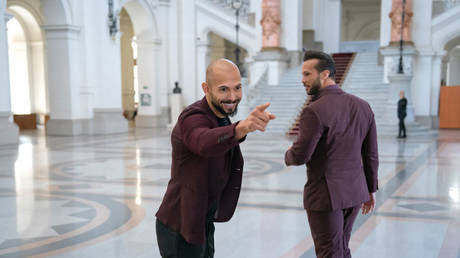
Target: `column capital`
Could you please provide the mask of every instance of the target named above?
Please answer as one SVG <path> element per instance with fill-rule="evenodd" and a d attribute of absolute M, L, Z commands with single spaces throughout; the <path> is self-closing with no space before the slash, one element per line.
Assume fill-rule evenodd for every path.
<path fill-rule="evenodd" d="M 172 1 L 168 0 L 159 0 L 159 6 L 162 7 L 168 7 L 170 6 L 170 2 Z"/>
<path fill-rule="evenodd" d="M 40 27 L 46 32 L 46 37 L 49 39 L 77 39 L 81 29 L 79 26 L 69 25 L 45 25 Z"/>
<path fill-rule="evenodd" d="M 14 18 L 14 15 L 11 14 L 5 11 L 4 13 L 4 17 L 5 25 L 10 19 Z"/>
<path fill-rule="evenodd" d="M 137 39 L 133 41 L 138 45 L 138 47 L 144 48 L 148 47 L 152 47 L 157 48 L 161 47 L 162 43 L 163 42 L 159 39 L 147 40 Z"/>

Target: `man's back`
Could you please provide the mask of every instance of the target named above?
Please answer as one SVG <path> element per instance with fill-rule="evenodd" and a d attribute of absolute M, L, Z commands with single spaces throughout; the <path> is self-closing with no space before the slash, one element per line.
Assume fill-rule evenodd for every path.
<path fill-rule="evenodd" d="M 306 145 L 298 148 L 303 148 L 305 156 L 297 157 L 298 162 L 303 158 L 307 165 L 307 174 L 308 180 L 305 186 L 304 199 L 304 206 L 313 210 L 333 210 L 351 207 L 369 200 L 369 193 L 375 191 L 377 186 L 377 178 L 378 156 L 374 116 L 370 107 L 365 101 L 344 92 L 337 86 L 331 86 L 321 90 L 314 101 L 303 111 L 300 127 L 301 132 L 298 143 Z"/>

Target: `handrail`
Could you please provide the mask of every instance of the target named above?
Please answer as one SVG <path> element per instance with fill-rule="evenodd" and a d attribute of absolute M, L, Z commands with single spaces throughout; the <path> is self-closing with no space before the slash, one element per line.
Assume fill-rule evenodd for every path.
<path fill-rule="evenodd" d="M 436 17 L 449 10 L 459 5 L 460 5 L 460 0 L 434 0 L 432 4 L 432 18 Z"/>
<path fill-rule="evenodd" d="M 249 84 L 245 93 L 244 94 L 246 102 L 249 108 L 251 109 L 255 107 L 255 101 L 259 93 L 260 88 L 262 85 L 266 85 L 268 82 L 268 65 L 264 65 L 263 72 L 260 73 L 258 77 Z"/>

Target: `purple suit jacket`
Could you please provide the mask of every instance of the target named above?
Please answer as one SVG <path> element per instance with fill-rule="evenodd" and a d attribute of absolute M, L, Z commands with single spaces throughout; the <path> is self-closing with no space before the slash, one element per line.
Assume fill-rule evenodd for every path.
<path fill-rule="evenodd" d="M 186 241 L 193 244 L 205 244 L 205 228 L 206 216 L 212 202 L 218 201 L 219 205 L 215 218 L 218 223 L 230 220 L 235 210 L 239 196 L 243 170 L 243 158 L 238 144 L 246 138 L 239 141 L 234 140 L 236 123 L 226 126 L 219 127 L 216 116 L 209 107 L 205 98 L 187 107 L 181 114 L 171 134 L 172 152 L 171 178 L 162 202 L 156 215 L 159 220 L 173 230 L 183 236 Z"/>
<path fill-rule="evenodd" d="M 338 86 L 334 85 L 321 89 L 314 99 L 302 112 L 300 122 L 300 134 L 294 145 L 285 153 L 285 164 L 290 165 L 296 165 L 307 164 L 307 182 L 304 188 L 304 208 L 319 211 L 328 211 L 347 208 L 361 204 L 369 200 L 369 193 L 377 191 L 378 187 L 378 153 L 376 127 L 373 113 L 368 103 L 359 98 L 344 92 Z"/>

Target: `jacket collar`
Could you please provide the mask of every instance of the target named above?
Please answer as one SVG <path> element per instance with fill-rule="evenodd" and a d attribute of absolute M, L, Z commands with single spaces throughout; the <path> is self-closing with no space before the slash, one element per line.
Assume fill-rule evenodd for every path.
<path fill-rule="evenodd" d="M 204 96 L 201 101 L 201 106 L 204 111 L 205 109 L 205 111 L 207 115 L 213 122 L 216 127 L 218 124 L 218 118 L 215 114 L 211 109 L 206 98 L 206 96 Z"/>
<path fill-rule="evenodd" d="M 315 101 L 322 97 L 322 96 L 332 94 L 339 94 L 343 93 L 343 91 L 339 86 L 338 84 L 334 84 L 336 85 L 331 85 L 324 88 L 321 88 L 318 93 L 312 96 L 312 101 Z"/>

